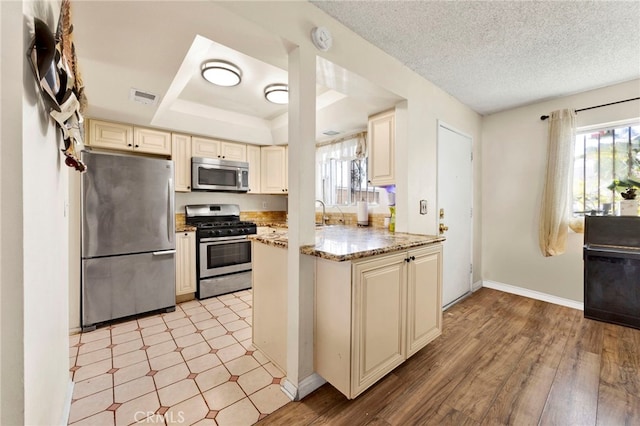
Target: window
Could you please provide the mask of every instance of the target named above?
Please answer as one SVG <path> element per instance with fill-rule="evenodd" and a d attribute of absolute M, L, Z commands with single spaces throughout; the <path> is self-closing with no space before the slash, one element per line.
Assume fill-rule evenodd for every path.
<path fill-rule="evenodd" d="M 369 204 L 379 204 L 380 189 L 369 185 L 367 177 L 367 158 L 356 159 L 356 151 L 358 147 L 358 139 L 354 137 L 345 141 L 319 146 L 316 150 L 316 198 L 321 200 L 327 205 L 333 205 L 344 206 L 355 205 L 357 201 L 367 200 Z"/>
<path fill-rule="evenodd" d="M 616 214 L 616 202 L 622 200 L 620 193 L 629 179 L 636 182 L 640 181 L 640 124 L 636 124 L 579 132 L 576 137 L 574 161 L 573 200 L 573 214 L 580 216 L 586 213 L 607 214 Z"/>

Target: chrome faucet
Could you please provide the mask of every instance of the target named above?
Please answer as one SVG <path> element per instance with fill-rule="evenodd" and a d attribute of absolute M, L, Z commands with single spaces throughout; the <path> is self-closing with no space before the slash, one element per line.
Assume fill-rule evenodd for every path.
<path fill-rule="evenodd" d="M 325 203 L 321 200 L 315 200 L 316 204 L 317 203 L 319 202 L 322 206 L 322 212 L 321 221 L 320 223 L 316 223 L 316 225 L 324 226 L 325 225 L 326 213 L 326 208 Z"/>

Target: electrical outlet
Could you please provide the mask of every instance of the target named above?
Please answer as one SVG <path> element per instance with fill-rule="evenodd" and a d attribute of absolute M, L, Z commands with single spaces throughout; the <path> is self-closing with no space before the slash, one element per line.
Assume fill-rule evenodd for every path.
<path fill-rule="evenodd" d="M 267 203 L 268 202 L 264 201 L 262 203 L 262 208 L 265 209 L 267 208 Z"/>
<path fill-rule="evenodd" d="M 420 214 L 423 215 L 427 214 L 427 200 L 420 200 Z"/>

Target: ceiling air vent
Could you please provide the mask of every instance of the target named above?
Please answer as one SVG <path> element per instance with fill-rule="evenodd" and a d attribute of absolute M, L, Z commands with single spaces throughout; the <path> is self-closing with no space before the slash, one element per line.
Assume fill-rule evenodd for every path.
<path fill-rule="evenodd" d="M 324 131 L 323 134 L 329 136 L 334 136 L 340 134 L 340 132 L 332 130 L 326 130 L 328 131 Z"/>
<path fill-rule="evenodd" d="M 155 105 L 157 102 L 158 96 L 154 94 L 137 89 L 131 87 L 129 99 L 133 101 L 147 105 Z"/>

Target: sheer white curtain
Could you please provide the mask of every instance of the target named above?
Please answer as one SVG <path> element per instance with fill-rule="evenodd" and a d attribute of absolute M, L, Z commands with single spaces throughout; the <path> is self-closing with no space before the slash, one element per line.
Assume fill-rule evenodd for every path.
<path fill-rule="evenodd" d="M 573 174 L 573 157 L 576 129 L 576 114 L 574 110 L 565 109 L 552 112 L 549 119 L 549 134 L 546 175 L 541 207 L 539 234 L 539 243 L 542 254 L 546 257 L 559 255 L 565 252 L 569 223 L 571 216 L 571 181 Z"/>
<path fill-rule="evenodd" d="M 362 151 L 367 148 L 363 148 L 357 136 L 335 143 L 320 146 L 316 148 L 316 176 L 320 178 L 316 178 L 316 198 L 323 200 L 327 205 L 342 204 L 345 200 L 339 200 L 337 188 L 342 188 L 349 187 L 349 183 L 350 175 L 345 162 L 358 158 L 358 150 Z"/>

